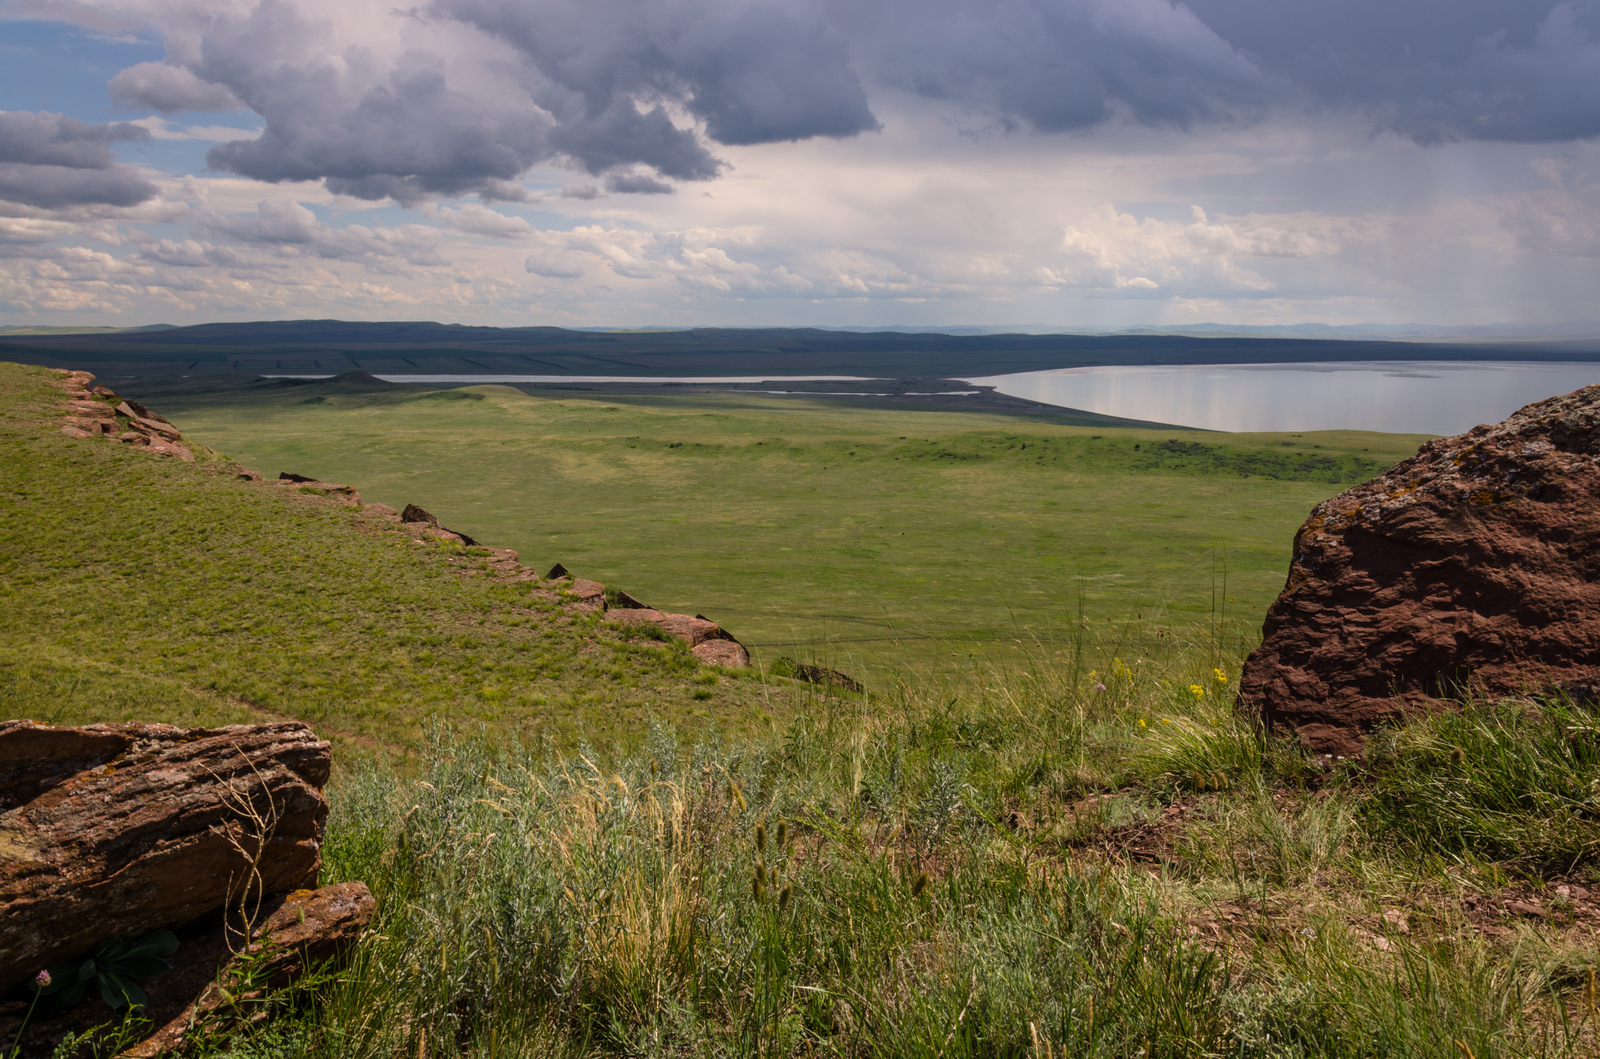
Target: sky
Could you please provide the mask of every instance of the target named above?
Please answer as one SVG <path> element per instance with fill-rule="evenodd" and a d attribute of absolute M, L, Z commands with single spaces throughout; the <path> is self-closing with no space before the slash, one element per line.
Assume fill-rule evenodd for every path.
<path fill-rule="evenodd" d="M 132 325 L 283 318 L 416 319 L 509 326 L 985 325 L 1093 330 L 1199 324 L 1514 324 L 1557 329 L 1600 318 L 1600 0 L 594 0 L 31 0 L 0 0 L 0 325 Z"/>

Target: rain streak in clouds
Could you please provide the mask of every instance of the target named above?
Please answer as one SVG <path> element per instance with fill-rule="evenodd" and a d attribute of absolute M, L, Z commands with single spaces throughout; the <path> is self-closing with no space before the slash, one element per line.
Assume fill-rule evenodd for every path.
<path fill-rule="evenodd" d="M 1600 271 L 1600 0 L 1355 0 L 1335 6 L 1319 0 L 794 0 L 436 0 L 408 9 L 366 0 L 331 5 L 287 0 L 15 0 L 0 9 L 13 20 L 74 25 L 81 36 L 159 41 L 165 57 L 128 65 L 95 87 L 102 105 L 73 114 L 9 106 L 0 116 L 0 303 L 16 321 L 133 322 L 288 315 L 423 316 L 497 323 L 1045 323 L 1088 326 L 1226 320 L 1580 319 Z M 198 144 L 188 156 L 154 153 L 180 141 Z"/>

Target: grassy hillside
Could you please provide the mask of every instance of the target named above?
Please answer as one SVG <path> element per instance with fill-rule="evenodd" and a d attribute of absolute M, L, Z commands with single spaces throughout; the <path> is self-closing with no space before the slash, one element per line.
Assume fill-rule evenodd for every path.
<path fill-rule="evenodd" d="M 1086 618 L 1107 653 L 1159 654 L 1178 632 L 1227 620 L 1248 638 L 1282 585 L 1293 531 L 1316 502 L 1412 453 L 1422 438 L 1353 432 L 1294 435 L 1233 435 L 1075 427 L 1006 416 L 848 407 L 818 399 L 729 394 L 618 397 L 484 387 L 450 390 L 280 381 L 183 394 L 183 384 L 131 388 L 208 444 L 270 475 L 285 470 L 359 485 L 364 497 L 397 506 L 416 502 L 472 534 L 546 564 L 557 561 L 665 607 L 708 613 L 767 655 L 815 650 L 837 665 L 864 670 L 962 668 L 970 657 L 1006 664 L 1050 658 Z"/>
<path fill-rule="evenodd" d="M 428 717 L 565 740 L 635 738 L 648 717 L 737 730 L 762 723 L 776 697 L 758 681 L 704 670 L 679 644 L 637 639 L 635 633 L 534 600 L 521 588 L 482 577 L 479 556 L 456 545 L 419 545 L 386 522 L 330 500 L 241 480 L 226 460 L 185 464 L 103 440 L 71 440 L 57 431 L 63 391 L 45 370 L 0 365 L 0 713 L 53 722 L 131 718 L 178 721 L 252 720 L 272 713 L 302 718 L 357 745 L 411 745 Z"/>
<path fill-rule="evenodd" d="M 55 432 L 49 377 L 0 365 L 0 699 L 5 711 L 49 719 L 251 719 L 272 711 L 309 718 L 341 742 L 322 881 L 365 880 L 378 898 L 377 918 L 343 963 L 287 989 L 240 989 L 195 1028 L 189 1055 L 234 1059 L 710 1057 L 928 1059 L 1586 1059 L 1600 1053 L 1599 713 L 1561 701 L 1473 703 L 1374 736 L 1367 761 L 1315 761 L 1231 708 L 1243 641 L 1220 643 L 1198 587 L 1219 534 L 1266 571 L 1276 532 L 1299 519 L 1272 506 L 1306 501 L 1398 454 L 1398 439 L 1094 435 L 1062 428 L 740 401 L 558 401 L 499 391 L 433 396 L 331 387 L 191 405 L 181 425 L 286 454 L 303 473 L 362 471 L 488 538 L 527 522 L 599 557 L 633 544 L 650 572 L 722 616 L 703 556 L 741 556 L 743 536 L 793 550 L 754 588 L 782 606 L 860 547 L 853 573 L 909 612 L 959 588 L 961 604 L 998 614 L 1034 553 L 1098 562 L 1046 663 L 963 684 L 915 667 L 866 696 L 823 697 L 695 666 L 679 646 L 630 639 L 602 620 L 557 610 L 475 573 L 472 549 L 418 545 L 386 523 L 325 498 L 238 480 L 226 460 L 187 464 Z M 1103 617 L 1172 584 L 1191 586 L 1144 628 L 1171 647 L 1117 657 Z M 90 998 L 105 1044 L 57 1054 L 110 1055 L 139 1025 Z M 351 750 L 402 742 L 417 751 L 408 765 Z M 937 591 L 893 570 L 901 540 Z M 29 1008 L 22 988 L 0 1001 L 13 1020 Z M 506 731 L 562 738 L 507 746 Z"/>

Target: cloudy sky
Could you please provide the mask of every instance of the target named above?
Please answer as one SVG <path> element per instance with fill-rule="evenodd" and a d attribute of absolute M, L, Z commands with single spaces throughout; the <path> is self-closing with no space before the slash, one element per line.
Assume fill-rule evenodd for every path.
<path fill-rule="evenodd" d="M 1600 0 L 671 0 L 143 0 L 0 0 L 0 325 L 177 323 L 270 318 L 422 319 L 507 325 L 996 324 L 1107 328 L 1139 325 L 1397 322 L 1556 324 L 1600 318 Z"/>

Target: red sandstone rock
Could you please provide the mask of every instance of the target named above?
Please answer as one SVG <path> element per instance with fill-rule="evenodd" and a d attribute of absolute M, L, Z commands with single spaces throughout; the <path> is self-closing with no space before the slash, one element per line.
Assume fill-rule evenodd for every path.
<path fill-rule="evenodd" d="M 232 957 L 220 928 L 180 949 L 179 956 L 209 972 L 202 980 L 192 973 L 162 990 L 179 1000 L 194 997 L 171 1018 L 168 1011 L 150 1012 L 159 1027 L 144 1041 L 122 1052 L 118 1059 L 148 1059 L 178 1050 L 198 1020 L 226 1008 L 231 995 L 247 985 L 271 988 L 280 987 L 354 943 L 371 920 L 376 904 L 365 883 L 355 882 L 288 894 L 264 917 L 244 955 Z M 240 968 L 249 964 L 252 981 L 243 982 Z M 159 995 L 152 990 L 150 994 L 153 1008 Z"/>
<path fill-rule="evenodd" d="M 330 769 L 330 747 L 299 722 L 206 729 L 127 723 L 62 729 L 13 720 L 0 723 L 0 993 L 51 964 L 77 956 L 110 935 L 169 927 L 221 911 L 243 887 L 252 860 L 239 850 L 259 851 L 257 893 L 279 893 L 315 884 L 327 806 L 321 791 Z M 262 844 L 261 828 L 248 809 L 273 822 Z"/>
<path fill-rule="evenodd" d="M 740 668 L 749 666 L 749 655 L 743 645 L 732 639 L 718 639 L 705 641 L 692 647 L 690 652 L 704 664 Z"/>
<path fill-rule="evenodd" d="M 259 1015 L 260 1008 L 231 1009 L 232 1000 L 256 997 L 261 989 L 283 987 L 320 961 L 336 955 L 356 941 L 372 919 L 376 904 L 364 883 L 352 882 L 268 898 L 259 910 L 248 946 L 241 946 L 242 930 L 236 925 L 208 924 L 196 930 L 184 931 L 168 972 L 140 982 L 150 1001 L 141 1014 L 153 1028 L 147 1038 L 118 1053 L 121 1059 L 145 1059 L 179 1050 L 199 1024 L 223 1029 L 234 1015 Z M 67 1013 L 56 1014 L 47 1003 L 39 1008 L 20 1035 L 20 1059 L 53 1056 L 56 1043 L 67 1033 L 81 1033 L 107 1018 L 109 1011 L 93 996 Z M 0 1017 L 0 1038 L 9 1043 L 18 1037 L 25 1006 Z"/>
<path fill-rule="evenodd" d="M 460 531 L 448 529 L 440 524 L 437 518 L 425 510 L 414 504 L 407 504 L 400 515 L 400 519 L 406 524 L 425 524 L 437 531 L 436 538 L 459 542 L 469 546 L 476 545 L 476 540 L 469 535 Z M 419 535 L 425 535 L 425 531 L 413 527 L 413 531 Z"/>
<path fill-rule="evenodd" d="M 1287 586 L 1267 614 L 1263 642 L 1248 660 L 1240 682 L 1239 703 L 1280 729 L 1293 729 L 1318 752 L 1347 755 L 1359 752 L 1365 731 L 1414 709 L 1435 709 L 1469 687 L 1490 694 L 1517 694 L 1600 672 L 1600 385 L 1524 407 L 1504 422 L 1433 442 L 1383 475 L 1318 505 L 1297 534 Z"/>
<path fill-rule="evenodd" d="M 160 437 L 169 441 L 179 441 L 183 435 L 168 422 L 141 418 L 134 418 L 129 421 L 129 428 L 154 437 Z"/>
<path fill-rule="evenodd" d="M 122 399 L 115 409 L 117 414 L 126 416 L 132 419 L 148 421 L 171 426 L 170 422 L 163 417 L 137 402 L 129 399 Z"/>
<path fill-rule="evenodd" d="M 580 578 L 572 578 L 569 584 L 563 587 L 565 591 L 576 597 L 576 605 L 579 610 L 605 611 L 606 607 L 604 583 Z"/>
<path fill-rule="evenodd" d="M 158 437 L 150 437 L 148 447 L 151 451 L 157 454 L 175 457 L 186 462 L 195 462 L 195 457 L 192 452 L 183 445 Z"/>
<path fill-rule="evenodd" d="M 715 623 L 702 617 L 667 613 L 651 608 L 620 608 L 609 613 L 614 620 L 649 623 L 690 644 L 692 653 L 704 663 L 738 667 L 749 665 L 748 652 L 734 637 Z"/>

